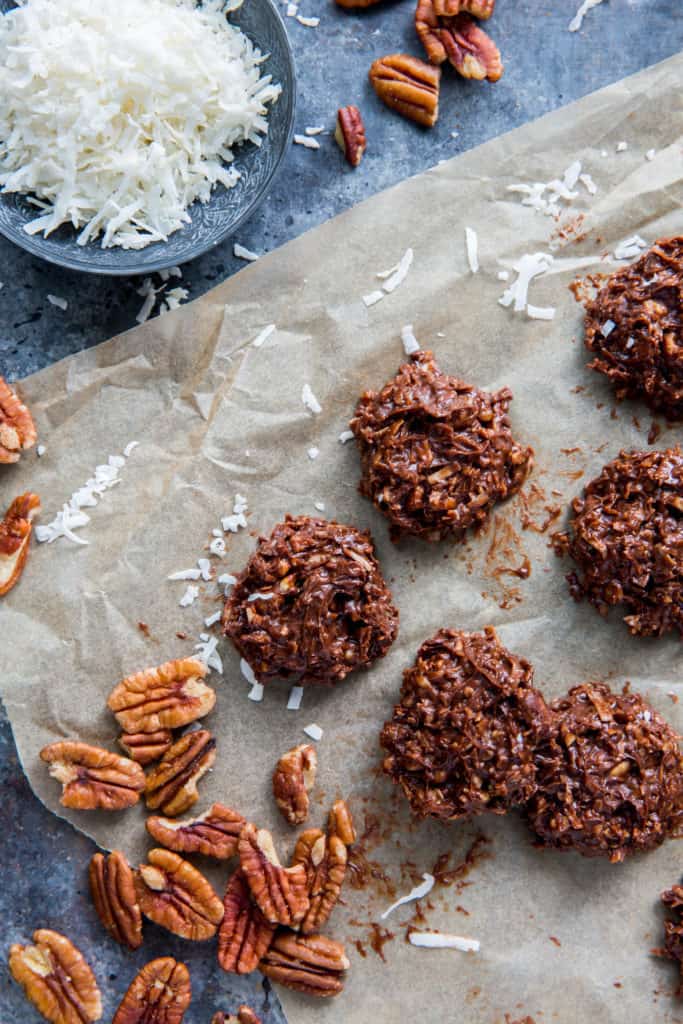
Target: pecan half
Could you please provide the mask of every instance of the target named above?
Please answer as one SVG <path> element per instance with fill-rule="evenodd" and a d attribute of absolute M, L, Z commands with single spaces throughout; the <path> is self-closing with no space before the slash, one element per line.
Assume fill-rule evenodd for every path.
<path fill-rule="evenodd" d="M 147 854 L 148 863 L 140 865 L 135 875 L 135 886 L 141 910 L 146 917 L 183 938 L 199 941 L 213 937 L 223 917 L 223 906 L 208 880 L 194 867 L 175 853 L 164 849 L 155 848 Z"/>
<path fill-rule="evenodd" d="M 269 922 L 294 927 L 301 921 L 308 909 L 307 880 L 305 868 L 300 864 L 286 868 L 281 865 L 275 850 L 270 833 L 266 830 L 257 830 L 253 824 L 246 824 L 242 831 L 238 843 L 240 864 L 255 903 Z"/>
<path fill-rule="evenodd" d="M 91 860 L 89 870 L 89 881 L 91 896 L 97 913 L 103 925 L 115 941 L 134 951 L 142 945 L 142 917 L 135 890 L 133 871 L 122 853 L 114 850 L 108 857 L 101 853 L 96 853 Z"/>
<path fill-rule="evenodd" d="M 434 12 L 439 17 L 453 17 L 462 12 L 467 13 L 481 20 L 486 20 L 492 16 L 495 5 L 495 0 L 433 0 Z"/>
<path fill-rule="evenodd" d="M 145 789 L 145 777 L 141 767 L 134 762 L 111 752 L 77 741 L 66 740 L 54 743 L 42 748 L 40 758 L 49 765 L 49 774 L 63 785 L 63 790 L 60 801 L 63 806 L 83 810 L 101 809 L 111 811 L 121 810 L 138 802 L 141 791 Z"/>
<path fill-rule="evenodd" d="M 238 869 L 231 877 L 226 888 L 224 899 L 224 916 L 220 926 L 218 937 L 218 961 L 224 971 L 240 974 L 247 974 L 255 970 L 271 943 L 275 930 L 275 925 L 270 924 L 252 901 L 249 888 L 242 870 Z"/>
<path fill-rule="evenodd" d="M 503 73 L 503 65 L 498 47 L 466 12 L 453 17 L 439 17 L 436 12 L 437 0 L 418 0 L 415 16 L 415 27 L 432 64 L 441 64 L 447 59 L 460 75 L 468 79 L 498 81 Z"/>
<path fill-rule="evenodd" d="M 212 1017 L 211 1024 L 262 1024 L 261 1019 L 251 1008 L 244 1004 L 239 1006 L 236 1015 L 226 1014 L 221 1011 L 216 1012 Z"/>
<path fill-rule="evenodd" d="M 37 495 L 27 492 L 14 500 L 9 507 L 4 518 L 0 523 L 0 596 L 7 594 L 18 581 L 22 573 L 28 556 L 33 520 L 40 511 L 40 500 Z"/>
<path fill-rule="evenodd" d="M 438 108 L 440 81 L 440 70 L 414 57 L 404 54 L 395 54 L 386 56 L 375 61 L 370 68 L 369 79 L 379 98 L 387 105 L 398 113 L 426 127 L 434 126 L 438 117 Z"/>
<path fill-rule="evenodd" d="M 147 808 L 154 810 L 160 810 L 169 817 L 174 817 L 185 812 L 196 803 L 199 797 L 197 783 L 213 764 L 216 757 L 216 742 L 210 732 L 201 729 L 185 734 L 168 749 L 159 763 L 147 776 L 145 791 Z"/>
<path fill-rule="evenodd" d="M 271 980 L 284 986 L 313 996 L 324 997 L 335 996 L 343 990 L 344 973 L 350 966 L 343 944 L 321 935 L 298 936 L 284 931 L 277 934 L 268 952 L 259 966 L 262 973 Z"/>
<path fill-rule="evenodd" d="M 173 821 L 157 816 L 150 816 L 146 822 L 147 830 L 154 839 L 165 847 L 180 853 L 201 854 L 205 856 L 220 860 L 230 859 L 237 851 L 237 842 L 245 820 L 240 814 L 219 803 L 214 803 L 206 812 L 194 818 L 180 821 Z"/>
<path fill-rule="evenodd" d="M 302 864 L 306 870 L 310 903 L 309 908 L 299 925 L 299 929 L 303 935 L 314 933 L 319 930 L 329 917 L 340 896 L 347 865 L 347 847 L 338 835 L 327 836 L 318 829 L 312 829 L 302 833 L 298 839 L 292 859 L 293 864 Z"/>
<path fill-rule="evenodd" d="M 291 749 L 279 759 L 272 780 L 273 792 L 277 805 L 286 821 L 293 825 L 301 824 L 307 819 L 309 808 L 309 792 L 313 786 L 317 769 L 317 753 L 312 744 L 303 744 Z"/>
<path fill-rule="evenodd" d="M 33 935 L 33 945 L 12 944 L 9 954 L 9 969 L 12 976 L 23 988 L 27 998 L 44 1018 L 54 1024 L 91 1024 L 102 1017 L 101 997 L 94 974 L 83 956 L 69 939 L 54 931 L 39 928 Z"/>
<path fill-rule="evenodd" d="M 147 963 L 138 973 L 129 987 L 113 1019 L 112 1024 L 180 1024 L 191 1001 L 191 987 L 189 971 L 185 965 L 170 957 L 162 957 Z"/>
<path fill-rule="evenodd" d="M 0 464 L 16 463 L 19 459 L 22 451 L 31 448 L 36 443 L 37 435 L 34 423 L 30 412 L 4 378 L 0 374 Z"/>
<path fill-rule="evenodd" d="M 167 728 L 150 733 L 122 733 L 118 741 L 120 745 L 131 759 L 144 766 L 160 759 L 173 743 L 173 733 Z"/>
<path fill-rule="evenodd" d="M 367 143 L 364 124 L 360 111 L 356 106 L 350 105 L 338 109 L 335 133 L 335 139 L 342 151 L 348 163 L 353 167 L 357 167 L 360 163 L 366 148 Z"/>
<path fill-rule="evenodd" d="M 333 805 L 329 813 L 328 822 L 328 836 L 337 835 L 347 847 L 354 844 L 357 837 L 352 815 L 347 803 L 344 799 L 338 799 Z"/>
<path fill-rule="evenodd" d="M 202 681 L 207 672 L 207 667 L 197 659 L 187 658 L 168 662 L 158 667 L 145 670 L 127 677 L 114 688 L 107 703 L 125 733 L 154 733 L 162 729 L 173 729 L 187 725 L 209 713 L 215 704 L 215 692 Z"/>

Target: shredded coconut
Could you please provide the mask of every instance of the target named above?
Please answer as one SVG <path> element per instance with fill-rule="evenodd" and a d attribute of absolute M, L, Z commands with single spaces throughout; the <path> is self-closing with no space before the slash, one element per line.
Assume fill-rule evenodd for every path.
<path fill-rule="evenodd" d="M 265 342 L 276 330 L 276 324 L 269 324 L 260 332 L 252 342 L 252 346 L 259 349 Z"/>
<path fill-rule="evenodd" d="M 340 433 L 339 438 L 340 443 L 345 444 L 349 441 L 353 439 L 354 435 L 351 430 L 345 430 Z"/>
<path fill-rule="evenodd" d="M 478 252 L 478 237 L 476 232 L 469 227 L 465 227 L 465 233 L 466 253 L 469 267 L 471 272 L 475 273 L 479 271 Z"/>
<path fill-rule="evenodd" d="M 213 538 L 209 545 L 209 550 L 211 554 L 219 558 L 223 558 L 226 553 L 226 544 L 224 538 L 219 536 Z"/>
<path fill-rule="evenodd" d="M 381 290 L 375 290 L 363 296 L 363 301 L 366 307 L 370 307 L 376 304 L 385 297 L 385 293 Z"/>
<path fill-rule="evenodd" d="M 246 660 L 243 657 L 240 661 L 240 667 L 242 674 L 251 687 L 247 697 L 254 702 L 259 702 L 263 700 L 264 689 L 263 685 L 258 682 L 252 669 Z"/>
<path fill-rule="evenodd" d="M 509 272 L 505 270 L 502 270 L 497 273 L 497 279 L 501 281 L 505 282 L 509 280 Z"/>
<path fill-rule="evenodd" d="M 39 444 L 36 449 L 37 456 L 41 458 L 45 454 L 47 449 L 46 449 L 45 445 L 41 444 Z"/>
<path fill-rule="evenodd" d="M 589 194 L 594 195 L 597 193 L 598 189 L 590 174 L 586 173 L 579 174 L 579 179 L 586 189 Z"/>
<path fill-rule="evenodd" d="M 204 623 L 207 628 L 210 628 L 214 625 L 220 620 L 222 616 L 222 610 L 217 610 L 216 612 L 209 616 L 204 619 Z"/>
<path fill-rule="evenodd" d="M 246 500 L 242 495 L 236 494 L 233 504 L 233 510 L 232 514 L 221 518 L 221 525 L 224 532 L 237 533 L 240 528 L 247 528 L 247 521 L 244 513 L 248 510 L 248 505 Z"/>
<path fill-rule="evenodd" d="M 314 138 L 305 135 L 295 134 L 293 137 L 293 142 L 306 148 L 314 150 L 320 150 L 320 143 Z"/>
<path fill-rule="evenodd" d="M 195 645 L 194 649 L 197 653 L 197 657 L 209 668 L 223 674 L 223 665 L 222 660 L 217 651 L 218 638 L 214 637 L 209 637 L 202 633 L 199 643 Z"/>
<path fill-rule="evenodd" d="M 220 575 L 217 579 L 217 583 L 224 587 L 224 592 L 226 596 L 230 588 L 234 586 L 237 582 L 237 578 L 231 574 L 227 573 Z"/>
<path fill-rule="evenodd" d="M 95 507 L 105 492 L 120 483 L 119 471 L 127 463 L 123 455 L 110 455 L 106 463 L 95 467 L 94 475 L 88 479 L 84 485 L 73 493 L 71 497 L 51 523 L 37 525 L 35 529 L 36 540 L 40 543 L 51 543 L 60 537 L 64 537 L 78 544 L 86 545 L 89 541 L 76 537 L 74 530 L 82 528 L 90 522 L 89 516 L 80 510 L 85 507 Z"/>
<path fill-rule="evenodd" d="M 247 140 L 259 145 L 267 129 L 267 108 L 281 93 L 269 75 L 261 76 L 262 55 L 239 28 L 227 21 L 225 0 L 206 0 L 199 6 L 192 0 L 60 0 L 28 0 L 0 18 L 0 138 L 6 141 L 0 156 L 0 184 L 6 192 L 29 194 L 43 200 L 41 214 L 24 227 L 29 234 L 49 234 L 63 224 L 74 224 L 81 246 L 98 237 L 103 248 L 139 249 L 166 238 L 189 222 L 188 208 L 196 200 L 207 202 L 216 183 L 231 189 L 241 177 L 233 166 L 234 148 Z"/>
<path fill-rule="evenodd" d="M 317 459 L 320 453 L 318 448 L 314 446 L 307 448 L 307 454 L 310 460 L 314 460 Z"/>
<path fill-rule="evenodd" d="M 619 141 L 616 146 L 616 152 L 618 153 L 627 151 L 628 147 L 628 143 L 625 141 Z"/>
<path fill-rule="evenodd" d="M 291 689 L 286 706 L 287 710 L 300 710 L 304 691 L 302 686 L 293 686 Z"/>
<path fill-rule="evenodd" d="M 391 294 L 405 279 L 412 264 L 414 254 L 412 248 L 408 248 L 401 259 L 398 265 L 393 269 L 385 280 L 382 286 L 383 291 L 387 294 Z"/>
<path fill-rule="evenodd" d="M 524 254 L 520 260 L 513 264 L 513 270 L 517 272 L 518 276 L 498 300 L 501 305 L 508 307 L 512 305 L 515 311 L 522 311 L 527 307 L 529 285 L 534 278 L 545 273 L 553 265 L 553 256 L 544 253 Z"/>
<path fill-rule="evenodd" d="M 233 254 L 236 258 L 251 262 L 257 261 L 259 259 L 259 255 L 238 243 L 233 244 Z"/>
<path fill-rule="evenodd" d="M 298 4 L 289 2 L 287 6 L 286 11 L 286 16 L 291 18 L 295 17 L 298 11 Z"/>
<path fill-rule="evenodd" d="M 647 248 L 648 243 L 638 235 L 634 235 L 619 243 L 614 250 L 614 257 L 618 260 L 629 260 L 638 256 L 641 250 Z"/>
<path fill-rule="evenodd" d="M 521 183 L 515 183 L 507 186 L 507 191 L 523 195 L 522 204 L 528 206 L 548 216 L 559 217 L 562 211 L 561 201 L 568 205 L 579 195 L 574 189 L 578 181 L 582 179 L 582 167 L 581 162 L 577 160 L 567 167 L 561 178 L 556 178 L 546 183 L 536 182 L 531 184 Z"/>
<path fill-rule="evenodd" d="M 249 595 L 248 602 L 254 602 L 258 600 L 264 600 L 266 601 L 271 600 L 275 595 L 271 592 L 258 592 L 258 591 Z"/>
<path fill-rule="evenodd" d="M 654 149 L 650 149 L 645 152 L 645 157 L 647 161 L 652 161 L 655 159 L 656 155 L 656 150 Z"/>
<path fill-rule="evenodd" d="M 448 949 L 455 949 L 465 952 L 480 952 L 480 941 L 446 933 L 409 931 L 409 942 L 415 946 L 425 948 Z"/>
<path fill-rule="evenodd" d="M 308 126 L 310 127 L 305 127 L 304 131 L 307 136 L 315 136 L 323 133 L 325 130 L 324 126 Z"/>
<path fill-rule="evenodd" d="M 540 320 L 550 320 L 554 319 L 556 310 L 554 307 L 538 307 L 531 304 L 527 304 L 526 311 L 529 318 Z"/>
<path fill-rule="evenodd" d="M 206 582 L 210 581 L 212 577 L 212 573 L 210 561 L 205 558 L 198 558 L 197 564 L 200 571 L 202 580 Z"/>
<path fill-rule="evenodd" d="M 321 501 L 315 501 L 314 504 L 315 509 L 321 512 L 325 512 L 325 503 Z"/>
<path fill-rule="evenodd" d="M 160 307 L 160 313 L 166 313 L 176 309 L 189 297 L 189 290 L 182 287 L 177 287 L 165 292 L 164 299 Z"/>
<path fill-rule="evenodd" d="M 53 306 L 58 308 L 63 311 L 66 311 L 68 307 L 68 301 L 61 297 L 52 294 L 48 294 L 47 297 L 48 302 Z"/>
<path fill-rule="evenodd" d="M 323 735 L 323 729 L 315 723 L 312 723 L 304 727 L 303 732 L 316 742 L 321 740 Z"/>
<path fill-rule="evenodd" d="M 264 685 L 257 682 L 254 682 L 250 690 L 247 695 L 248 699 L 255 702 L 260 702 L 263 700 L 264 690 Z"/>
<path fill-rule="evenodd" d="M 189 584 L 185 592 L 178 603 L 182 607 L 187 607 L 193 604 L 199 594 L 199 587 L 193 584 Z"/>
<path fill-rule="evenodd" d="M 125 446 L 123 453 L 125 458 L 129 458 L 133 451 L 139 446 L 140 442 L 136 441 L 131 441 Z"/>
<path fill-rule="evenodd" d="M 397 900 L 381 914 L 380 919 L 384 920 L 396 909 L 410 902 L 424 898 L 432 889 L 435 883 L 435 877 L 431 874 L 427 873 L 423 873 L 423 882 L 412 889 L 406 896 L 402 897 Z"/>
<path fill-rule="evenodd" d="M 610 319 L 608 319 L 602 324 L 601 329 L 601 333 L 605 338 L 609 336 L 616 327 L 616 323 Z"/>
<path fill-rule="evenodd" d="M 420 346 L 413 332 L 413 324 L 407 324 L 401 330 L 401 339 L 406 357 L 420 350 Z"/>
<path fill-rule="evenodd" d="M 179 571 L 168 576 L 167 579 L 171 581 L 186 581 L 191 580 L 195 581 L 200 579 L 201 575 L 200 569 L 195 569 L 190 569 Z"/>
<path fill-rule="evenodd" d="M 589 10 L 599 5 L 604 0 L 582 0 L 582 1 L 574 17 L 568 26 L 569 32 L 576 32 L 581 28 L 584 17 Z"/>
<path fill-rule="evenodd" d="M 296 19 L 300 24 L 306 27 L 316 28 L 320 23 L 320 17 L 307 17 L 297 14 Z"/>
<path fill-rule="evenodd" d="M 319 402 L 308 383 L 305 383 L 302 388 L 301 399 L 303 404 L 309 411 L 315 415 L 322 413 L 322 408 Z"/>

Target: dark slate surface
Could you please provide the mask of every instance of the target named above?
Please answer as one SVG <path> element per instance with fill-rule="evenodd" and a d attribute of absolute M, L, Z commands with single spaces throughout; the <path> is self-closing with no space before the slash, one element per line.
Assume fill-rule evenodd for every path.
<path fill-rule="evenodd" d="M 610 0 L 587 15 L 582 32 L 570 35 L 566 27 L 580 0 L 501 0 L 489 28 L 501 47 L 506 66 L 504 78 L 494 86 L 465 83 L 445 73 L 439 124 L 428 134 L 382 108 L 366 84 L 367 69 L 375 57 L 402 50 L 421 53 L 412 26 L 412 3 L 402 0 L 356 15 L 337 10 L 332 3 L 301 0 L 300 13 L 322 16 L 316 31 L 287 21 L 298 62 L 300 93 L 297 130 L 321 123 L 332 129 L 337 106 L 357 102 L 365 117 L 369 146 L 364 162 L 356 172 L 346 167 L 330 135 L 322 137 L 318 153 L 294 145 L 275 189 L 237 240 L 258 252 L 269 251 L 337 213 L 404 178 L 683 49 L 683 24 L 679 0 Z M 49 813 L 36 801 L 23 777 L 6 720 L 0 720 L 0 862 L 4 879 L 0 888 L 0 915 L 5 945 L 28 938 L 35 927 L 45 925 L 63 930 L 75 939 L 94 965 L 104 994 L 104 1020 L 109 1021 L 132 975 L 148 958 L 169 953 L 183 958 L 191 968 L 195 999 L 186 1020 L 190 1024 L 207 1024 L 216 1008 L 232 1009 L 248 995 L 268 1024 L 283 1020 L 275 998 L 256 979 L 239 981 L 216 970 L 212 954 L 147 926 L 146 950 L 130 957 L 103 936 L 87 896 L 86 871 L 93 845 Z M 0 241 L 0 370 L 13 380 L 133 326 L 142 299 L 135 293 L 140 281 L 89 278 L 58 271 Z M 184 268 L 184 283 L 194 299 L 240 268 L 229 244 Z M 33 1024 L 38 1018 L 9 979 L 3 959 L 0 963 L 1 1024 Z M 47 304 L 48 291 L 70 301 L 66 314 Z M 16 641 L 3 637 L 0 610 L 0 645 Z M 0 505 L 10 497 L 0 492 Z"/>

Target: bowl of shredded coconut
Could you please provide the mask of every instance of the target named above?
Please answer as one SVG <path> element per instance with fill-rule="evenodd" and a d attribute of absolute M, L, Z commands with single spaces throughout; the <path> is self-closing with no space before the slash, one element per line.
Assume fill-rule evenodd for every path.
<path fill-rule="evenodd" d="M 0 233 L 33 254 L 63 267 L 104 274 L 139 274 L 170 268 L 200 255 L 233 234 L 264 197 L 289 146 L 294 118 L 295 88 L 294 62 L 283 22 L 272 0 L 135 0 L 0 0 Z"/>

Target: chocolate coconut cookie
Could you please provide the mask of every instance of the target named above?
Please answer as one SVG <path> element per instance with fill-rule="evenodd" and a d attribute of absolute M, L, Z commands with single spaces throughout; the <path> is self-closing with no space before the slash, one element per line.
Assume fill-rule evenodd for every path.
<path fill-rule="evenodd" d="M 676 448 L 665 451 L 623 452 L 586 486 L 583 496 L 572 502 L 573 517 L 569 532 L 556 535 L 554 541 L 558 553 L 568 552 L 580 568 L 567 576 L 572 595 L 577 601 L 585 597 L 604 616 L 612 606 L 621 604 L 628 610 L 625 620 L 632 635 L 658 636 L 676 628 L 683 636 L 683 452 Z"/>
<path fill-rule="evenodd" d="M 676 733 L 638 693 L 614 694 L 605 683 L 586 683 L 571 689 L 568 695 L 550 705 L 557 716 L 557 733 L 550 741 L 540 745 L 536 754 L 538 791 L 527 806 L 527 816 L 532 829 L 545 846 L 561 850 L 573 849 L 585 856 L 604 856 L 617 863 L 632 853 L 653 849 L 669 837 L 683 836 L 683 761 Z"/>
<path fill-rule="evenodd" d="M 376 558 L 370 533 L 319 518 L 287 516 L 285 522 L 278 524 L 267 539 L 262 537 L 226 602 L 222 626 L 261 683 L 276 677 L 290 678 L 301 684 L 334 684 L 342 681 L 352 670 L 367 666 L 387 652 L 397 634 L 398 614 Z"/>
<path fill-rule="evenodd" d="M 585 345 L 595 356 L 589 367 L 609 377 L 619 398 L 640 396 L 653 409 L 671 419 L 683 418 L 683 236 L 659 241 L 634 263 L 612 274 L 587 306 L 585 322 Z"/>
<path fill-rule="evenodd" d="M 683 995 L 683 885 L 674 885 L 671 890 L 664 891 L 661 895 L 661 902 L 674 913 L 674 917 L 666 920 L 664 924 L 665 934 L 665 946 L 663 950 L 655 951 L 660 955 L 665 956 L 678 963 L 680 972 L 680 983 L 676 995 Z"/>
<path fill-rule="evenodd" d="M 350 425 L 360 449 L 362 472 L 359 490 L 389 518 L 393 540 L 404 533 L 435 541 L 451 534 L 461 539 L 466 529 L 483 525 L 495 504 L 517 492 L 528 474 L 532 461 L 533 449 L 521 447 L 513 440 L 507 413 L 513 395 L 507 387 L 493 393 L 478 389 L 440 371 L 431 352 L 417 352 L 398 371 L 380 392 L 366 391 L 361 397 Z"/>
<path fill-rule="evenodd" d="M 403 790 L 415 816 L 453 819 L 486 811 L 505 813 L 512 805 L 525 803 L 536 790 L 535 746 L 552 734 L 552 717 L 540 692 L 532 686 L 533 670 L 529 663 L 508 651 L 499 643 L 495 631 L 489 627 L 482 634 L 442 630 L 421 646 L 414 666 L 404 673 L 400 701 L 381 733 L 380 741 L 386 752 L 383 769 Z"/>

